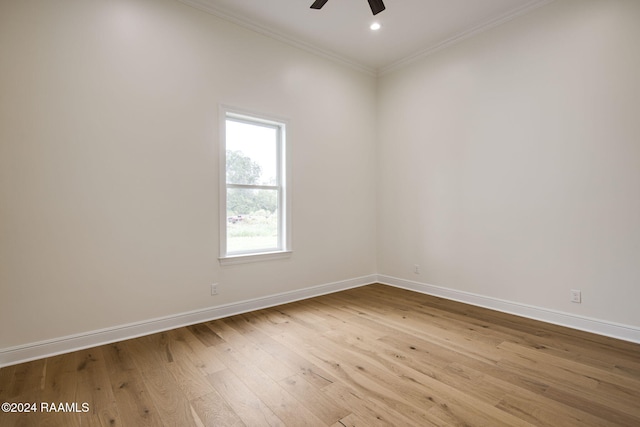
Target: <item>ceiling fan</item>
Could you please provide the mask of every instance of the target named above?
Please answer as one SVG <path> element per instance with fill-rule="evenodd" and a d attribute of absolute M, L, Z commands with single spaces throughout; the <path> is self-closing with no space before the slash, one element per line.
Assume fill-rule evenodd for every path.
<path fill-rule="evenodd" d="M 373 15 L 375 15 L 385 10 L 385 7 L 382 0 L 367 0 L 371 8 Z M 328 0 L 316 0 L 311 6 L 312 9 L 320 9 L 326 4 Z"/>

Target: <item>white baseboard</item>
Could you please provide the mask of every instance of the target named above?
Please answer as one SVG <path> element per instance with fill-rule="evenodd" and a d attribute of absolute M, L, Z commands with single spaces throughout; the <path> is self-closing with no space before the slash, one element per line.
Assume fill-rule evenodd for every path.
<path fill-rule="evenodd" d="M 562 326 L 636 343 L 640 343 L 640 328 L 627 325 L 604 321 L 534 306 L 527 305 L 499 299 L 466 292 L 383 275 L 377 275 L 378 283 L 384 284 L 413 291 L 490 309 Z"/>
<path fill-rule="evenodd" d="M 8 348 L 0 349 L 0 368 L 11 365 L 142 336 L 239 314 L 375 283 L 379 283 L 469 304 L 554 324 L 640 344 L 640 328 L 575 315 L 456 290 L 383 275 L 370 275 L 356 278 L 219 306 L 133 323 Z"/>
<path fill-rule="evenodd" d="M 124 340 L 217 319 L 292 302 L 375 283 L 377 278 L 376 274 L 277 294 L 245 301 L 152 319 L 63 337 L 8 348 L 0 349 L 0 368 L 20 363 Z"/>

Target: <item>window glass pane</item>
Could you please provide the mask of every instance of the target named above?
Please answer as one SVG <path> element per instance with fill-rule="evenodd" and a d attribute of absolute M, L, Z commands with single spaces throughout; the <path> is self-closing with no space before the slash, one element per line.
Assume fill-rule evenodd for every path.
<path fill-rule="evenodd" d="M 277 185 L 277 128 L 240 122 L 232 120 L 226 120 L 226 182 L 232 184 L 257 185 Z"/>
<path fill-rule="evenodd" d="M 279 249 L 278 232 L 278 190 L 227 188 L 227 252 L 229 253 L 259 250 Z"/>

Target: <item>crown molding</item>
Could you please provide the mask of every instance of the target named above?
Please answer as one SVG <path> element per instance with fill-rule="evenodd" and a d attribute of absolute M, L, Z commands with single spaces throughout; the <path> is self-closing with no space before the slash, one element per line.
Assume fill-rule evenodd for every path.
<path fill-rule="evenodd" d="M 387 66 L 379 67 L 377 75 L 381 76 L 405 67 L 430 55 L 461 42 L 472 37 L 508 22 L 533 10 L 553 2 L 556 0 L 533 0 L 517 9 L 490 20 L 455 35 L 444 40 L 394 62 Z"/>
<path fill-rule="evenodd" d="M 376 69 L 365 65 L 334 52 L 303 41 L 281 32 L 270 29 L 252 20 L 223 10 L 204 0 L 176 0 L 182 3 L 213 15 L 219 18 L 292 46 L 324 58 L 329 59 L 357 70 L 373 76 L 381 76 L 400 69 L 439 51 L 454 45 L 474 36 L 508 22 L 533 10 L 553 2 L 556 0 L 532 0 L 519 8 L 475 26 L 400 59 L 388 65 Z"/>
<path fill-rule="evenodd" d="M 364 65 L 329 50 L 324 49 L 281 32 L 270 29 L 256 22 L 244 17 L 230 13 L 212 5 L 205 0 L 176 0 L 182 3 L 213 15 L 219 18 L 276 40 L 316 55 L 336 62 L 372 76 L 376 75 L 376 69 Z"/>

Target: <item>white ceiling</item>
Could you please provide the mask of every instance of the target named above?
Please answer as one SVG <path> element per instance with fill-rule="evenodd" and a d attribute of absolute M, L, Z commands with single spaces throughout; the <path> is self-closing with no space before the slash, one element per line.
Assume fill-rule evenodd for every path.
<path fill-rule="evenodd" d="M 366 0 L 329 0 L 321 10 L 309 9 L 314 0 L 180 0 L 180 1 L 273 37 L 342 61 L 371 72 L 383 73 L 413 59 L 516 17 L 553 0 L 383 0 L 387 9 L 374 17 Z M 375 21 L 382 23 L 382 28 L 376 32 L 370 30 L 369 25 Z"/>

